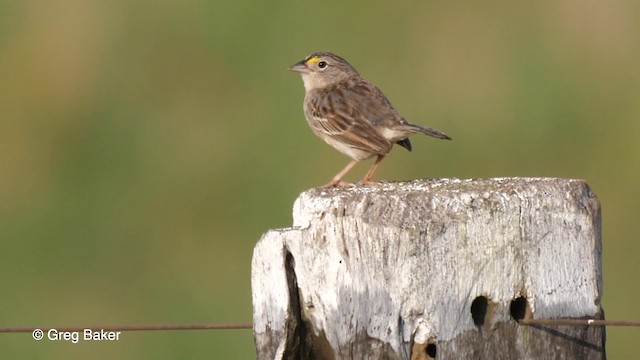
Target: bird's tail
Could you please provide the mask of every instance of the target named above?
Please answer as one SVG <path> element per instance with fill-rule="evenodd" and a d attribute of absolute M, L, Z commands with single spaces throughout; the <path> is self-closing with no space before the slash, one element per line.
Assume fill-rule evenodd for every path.
<path fill-rule="evenodd" d="M 446 134 L 442 132 L 435 129 L 414 124 L 406 124 L 407 128 L 413 131 L 425 134 L 439 139 L 452 140 L 452 138 Z"/>

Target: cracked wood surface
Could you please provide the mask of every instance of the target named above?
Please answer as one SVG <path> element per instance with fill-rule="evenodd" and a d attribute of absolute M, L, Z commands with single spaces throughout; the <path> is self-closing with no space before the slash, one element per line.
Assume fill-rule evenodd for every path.
<path fill-rule="evenodd" d="M 294 204 L 292 228 L 269 230 L 255 246 L 252 264 L 252 283 L 254 318 L 254 335 L 258 359 L 427 359 L 435 355 L 437 359 L 604 359 L 604 328 L 519 326 L 511 316 L 518 313 L 532 318 L 604 318 L 601 303 L 602 290 L 600 208 L 598 200 L 584 181 L 549 178 L 500 178 L 477 180 L 440 179 L 393 183 L 347 189 L 312 189 L 301 194 Z"/>

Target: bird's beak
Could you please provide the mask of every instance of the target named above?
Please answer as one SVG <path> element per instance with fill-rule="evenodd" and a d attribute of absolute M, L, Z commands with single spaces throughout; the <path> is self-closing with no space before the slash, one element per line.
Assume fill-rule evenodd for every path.
<path fill-rule="evenodd" d="M 288 70 L 300 73 L 309 73 L 310 71 L 305 62 L 305 60 L 303 60 L 289 67 Z"/>

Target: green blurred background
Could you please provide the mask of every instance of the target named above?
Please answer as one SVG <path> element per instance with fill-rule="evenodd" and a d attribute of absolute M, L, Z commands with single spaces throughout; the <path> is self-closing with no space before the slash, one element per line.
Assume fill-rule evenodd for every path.
<path fill-rule="evenodd" d="M 299 76 L 285 69 L 314 50 L 329 50 L 348 58 L 364 76 L 378 84 L 407 119 L 445 131 L 455 139 L 449 143 L 416 136 L 413 154 L 397 148 L 383 163 L 376 178 L 397 180 L 430 177 L 546 176 L 587 179 L 603 205 L 605 311 L 609 319 L 640 319 L 639 226 L 640 94 L 640 3 L 632 1 L 459 1 L 369 2 L 365 3 L 278 1 L 42 1 L 3 1 L 0 6 L 0 265 L 2 326 L 171 323 L 251 321 L 250 261 L 254 244 L 266 229 L 289 226 L 292 203 L 301 191 L 325 183 L 349 160 L 313 136 L 302 114 L 303 87 Z M 0 334 L 0 357 L 67 359 L 176 359 L 254 359 L 251 330 L 124 333 L 119 342 L 74 344 L 32 340 L 30 334 Z M 610 359 L 635 358 L 640 329 L 608 328 L 607 348 Z M 357 166 L 346 179 L 357 180 L 370 163 Z"/>

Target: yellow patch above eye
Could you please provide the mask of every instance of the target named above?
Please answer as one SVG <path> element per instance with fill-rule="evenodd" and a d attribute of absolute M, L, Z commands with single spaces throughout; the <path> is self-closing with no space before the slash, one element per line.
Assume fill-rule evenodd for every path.
<path fill-rule="evenodd" d="M 319 56 L 315 56 L 310 58 L 305 62 L 308 64 L 312 64 L 317 63 L 321 60 Z"/>

